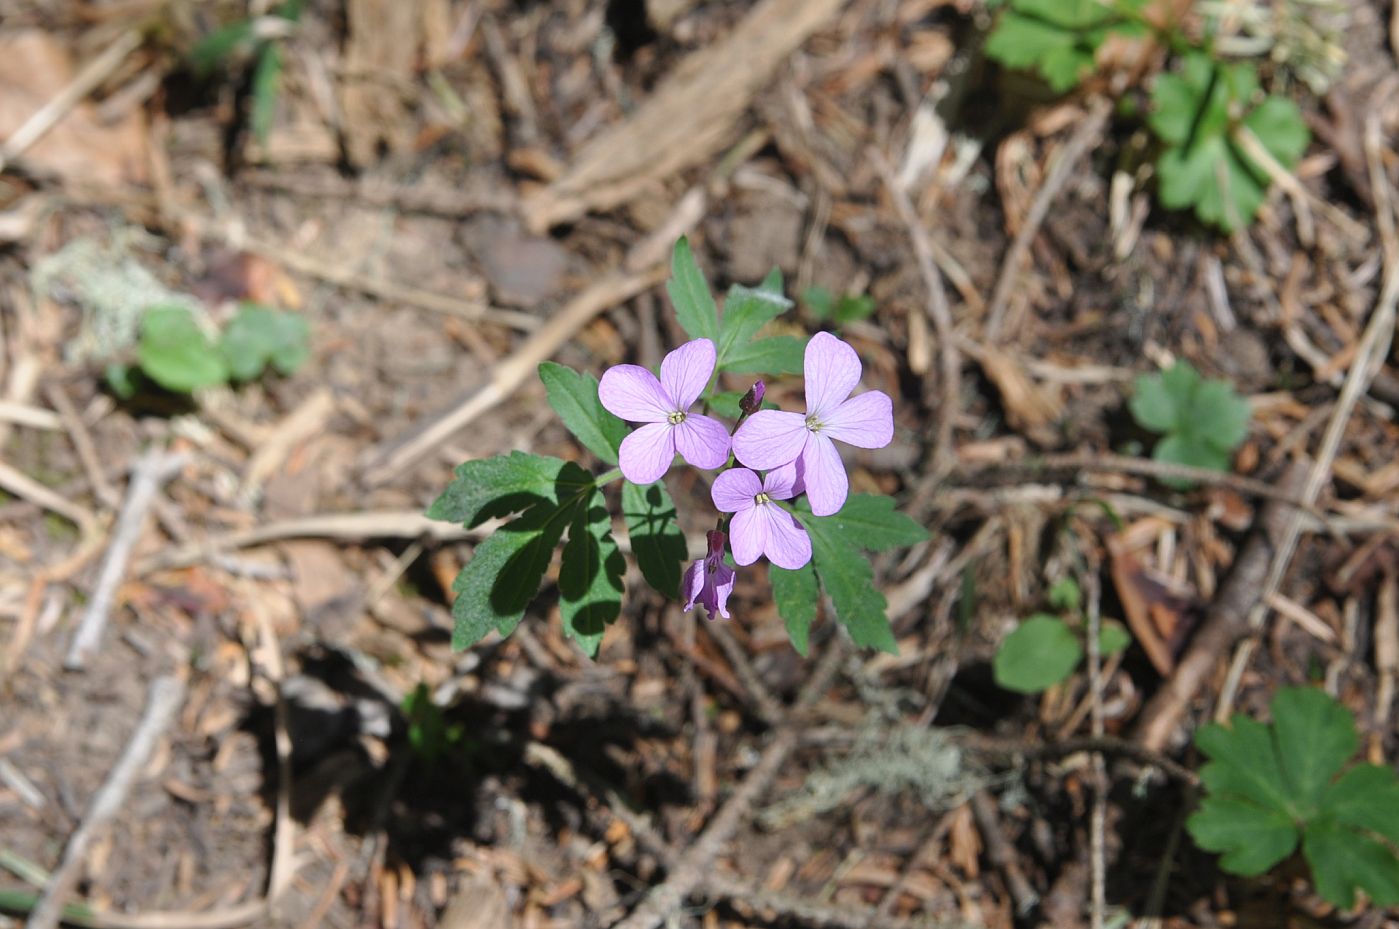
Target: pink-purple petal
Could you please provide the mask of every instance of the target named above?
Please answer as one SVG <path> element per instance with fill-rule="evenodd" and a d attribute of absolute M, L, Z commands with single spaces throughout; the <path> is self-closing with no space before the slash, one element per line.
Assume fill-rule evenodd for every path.
<path fill-rule="evenodd" d="M 763 511 L 768 507 L 751 506 L 734 514 L 730 522 L 729 533 L 730 543 L 734 561 L 741 566 L 752 564 L 762 555 L 768 539 L 768 519 Z"/>
<path fill-rule="evenodd" d="M 842 460 L 833 442 L 823 433 L 814 433 L 803 451 L 803 464 L 806 492 L 814 515 L 827 516 L 838 512 L 845 502 L 848 492 L 848 480 Z"/>
<path fill-rule="evenodd" d="M 725 619 L 731 618 L 726 604 L 735 584 L 736 572 L 733 568 L 721 563 L 715 569 L 709 576 L 707 595 L 705 604 L 709 611 L 709 619 L 713 619 L 715 610 Z"/>
<path fill-rule="evenodd" d="M 691 466 L 704 470 L 719 468 L 728 461 L 730 446 L 730 434 L 722 424 L 713 418 L 699 414 L 688 414 L 685 420 L 675 427 L 675 441 L 677 450 Z"/>
<path fill-rule="evenodd" d="M 852 347 L 829 333 L 818 333 L 808 342 L 804 356 L 805 393 L 808 413 L 823 421 L 826 415 L 834 411 L 849 395 L 860 379 L 862 368 L 858 355 Z"/>
<path fill-rule="evenodd" d="M 768 470 L 790 463 L 800 455 L 809 434 L 805 424 L 805 417 L 798 413 L 774 410 L 764 410 L 753 415 L 742 424 L 733 437 L 733 450 L 739 461 L 751 468 Z"/>
<path fill-rule="evenodd" d="M 700 598 L 704 588 L 707 575 L 706 570 L 706 558 L 700 558 L 688 567 L 683 575 L 681 591 L 685 598 L 683 610 L 687 612 L 691 611 Z"/>
<path fill-rule="evenodd" d="M 624 364 L 611 367 L 602 376 L 599 383 L 599 400 L 607 410 L 622 419 L 632 422 L 648 423 L 665 422 L 670 411 L 669 402 L 656 376 L 645 368 L 637 365 Z"/>
<path fill-rule="evenodd" d="M 801 456 L 792 462 L 768 471 L 763 480 L 763 489 L 772 499 L 783 500 L 791 499 L 804 491 L 803 468 Z"/>
<path fill-rule="evenodd" d="M 665 394 L 673 404 L 672 410 L 687 411 L 696 401 L 707 385 L 713 373 L 716 361 L 716 349 L 713 342 L 708 339 L 696 339 L 680 346 L 666 355 L 662 362 L 660 370 L 660 384 Z"/>
<path fill-rule="evenodd" d="M 825 417 L 822 422 L 822 431 L 826 436 L 858 447 L 870 449 L 886 447 L 893 438 L 892 401 L 882 391 L 871 391 L 848 399 Z"/>
<path fill-rule="evenodd" d="M 675 456 L 674 428 L 667 423 L 662 422 L 644 425 L 636 429 L 624 439 L 620 447 L 619 466 L 625 478 L 635 484 L 649 484 L 661 478 L 669 468 Z"/>
<path fill-rule="evenodd" d="M 791 570 L 800 568 L 810 561 L 812 553 L 810 538 L 805 530 L 799 525 L 791 514 L 777 506 L 769 504 L 756 508 L 763 513 L 767 526 L 767 537 L 764 553 L 773 564 Z"/>
<path fill-rule="evenodd" d="M 733 468 L 720 473 L 716 478 L 711 489 L 711 496 L 716 509 L 722 512 L 737 513 L 755 507 L 754 498 L 763 489 L 758 477 L 751 469 Z M 734 535 L 731 529 L 730 536 Z"/>

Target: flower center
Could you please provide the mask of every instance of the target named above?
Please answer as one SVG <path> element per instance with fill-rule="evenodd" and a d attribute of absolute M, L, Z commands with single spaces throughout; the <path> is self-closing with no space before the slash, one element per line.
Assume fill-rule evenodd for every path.
<path fill-rule="evenodd" d="M 684 422 L 687 414 L 682 411 L 675 411 L 668 414 L 667 421 L 670 425 L 678 425 Z"/>
<path fill-rule="evenodd" d="M 820 432 L 823 427 L 823 423 L 818 419 L 815 414 L 809 414 L 805 420 L 805 425 L 809 431 L 815 433 Z"/>
<path fill-rule="evenodd" d="M 768 492 L 761 492 L 754 496 L 755 505 L 765 505 L 770 502 L 770 498 Z"/>

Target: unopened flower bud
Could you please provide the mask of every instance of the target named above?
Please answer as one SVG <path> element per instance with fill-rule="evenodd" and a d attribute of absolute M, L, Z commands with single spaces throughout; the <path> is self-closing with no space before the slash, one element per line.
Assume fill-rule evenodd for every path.
<path fill-rule="evenodd" d="M 764 382 L 759 379 L 743 396 L 739 402 L 739 406 L 743 413 L 750 415 L 761 409 L 765 390 Z"/>

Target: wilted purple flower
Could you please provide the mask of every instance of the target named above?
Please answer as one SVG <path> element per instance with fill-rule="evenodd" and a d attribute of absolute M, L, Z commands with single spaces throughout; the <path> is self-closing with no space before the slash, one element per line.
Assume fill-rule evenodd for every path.
<path fill-rule="evenodd" d="M 603 406 L 615 415 L 630 422 L 646 424 L 632 432 L 621 444 L 619 462 L 624 477 L 635 484 L 650 484 L 665 474 L 677 451 L 693 466 L 703 469 L 720 468 L 728 459 L 731 439 L 726 428 L 714 418 L 688 412 L 707 385 L 715 367 L 716 350 L 712 340 L 698 339 L 685 344 L 666 355 L 662 362 L 659 379 L 643 366 L 623 364 L 607 369 L 599 382 L 599 397 Z"/>
<path fill-rule="evenodd" d="M 803 484 L 815 515 L 824 516 L 839 512 L 848 494 L 848 477 L 833 438 L 863 448 L 880 448 L 890 443 L 893 433 L 892 402 L 882 391 L 870 391 L 850 398 L 863 370 L 858 356 L 848 344 L 827 333 L 818 333 L 807 344 L 804 359 L 806 414 L 765 409 L 752 415 L 733 435 L 733 450 L 740 462 L 753 469 L 767 470 L 797 462 L 796 480 Z"/>
<path fill-rule="evenodd" d="M 687 612 L 693 609 L 697 602 L 705 607 L 708 619 L 714 620 L 716 612 L 726 619 L 731 618 L 727 608 L 727 600 L 734 586 L 736 571 L 722 562 L 726 536 L 723 531 L 712 530 L 707 533 L 708 545 L 708 555 L 696 561 L 686 570 L 682 583 L 682 590 L 686 597 L 684 608 Z"/>
<path fill-rule="evenodd" d="M 761 409 L 765 390 L 764 382 L 760 380 L 755 382 L 739 401 L 740 410 L 745 414 L 753 414 Z"/>
<path fill-rule="evenodd" d="M 734 514 L 730 522 L 729 533 L 734 560 L 739 565 L 751 564 L 764 554 L 774 565 L 795 570 L 810 561 L 812 551 L 809 536 L 788 511 L 773 502 L 794 497 L 795 468 L 783 468 L 770 471 L 761 481 L 755 472 L 742 468 L 733 468 L 718 475 L 711 489 L 712 500 L 718 510 Z"/>

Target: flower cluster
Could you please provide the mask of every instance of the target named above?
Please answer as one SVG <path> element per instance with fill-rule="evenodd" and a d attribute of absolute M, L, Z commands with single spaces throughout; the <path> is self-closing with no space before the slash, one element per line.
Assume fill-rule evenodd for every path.
<path fill-rule="evenodd" d="M 866 449 L 887 446 L 893 435 L 892 402 L 881 390 L 852 395 L 863 369 L 854 348 L 827 332 L 811 338 L 804 353 L 805 413 L 762 408 L 764 386 L 760 380 L 739 402 L 742 414 L 732 434 L 716 418 L 691 411 L 712 381 L 717 349 L 709 339 L 695 339 L 670 352 L 662 361 L 659 378 L 643 366 L 617 365 L 603 373 L 597 393 L 603 406 L 618 417 L 640 425 L 620 444 L 619 463 L 624 478 L 636 484 L 649 484 L 663 477 L 678 453 L 687 463 L 703 470 L 725 468 L 712 483 L 711 496 L 716 509 L 729 516 L 727 539 L 735 564 L 746 566 L 764 557 L 779 567 L 795 570 L 807 564 L 812 554 L 810 538 L 783 503 L 805 493 L 815 516 L 837 514 L 848 496 L 848 479 L 835 440 Z M 687 569 L 683 583 L 686 611 L 703 604 L 712 620 L 716 612 L 728 619 L 727 602 L 736 574 L 722 559 L 726 540 L 722 519 L 708 535 L 708 554 Z"/>

